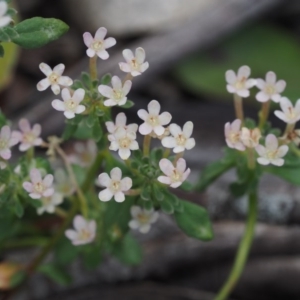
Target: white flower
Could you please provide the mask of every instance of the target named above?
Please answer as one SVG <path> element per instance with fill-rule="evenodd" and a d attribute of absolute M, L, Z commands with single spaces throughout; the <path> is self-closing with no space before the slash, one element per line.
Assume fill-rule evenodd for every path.
<path fill-rule="evenodd" d="M 166 176 L 159 176 L 158 179 L 159 182 L 169 185 L 174 188 L 176 188 L 180 186 L 186 179 L 190 173 L 190 168 L 186 169 L 186 162 L 183 158 L 179 158 L 176 164 L 176 168 L 175 169 L 174 165 L 167 159 L 164 158 L 159 161 L 159 166 L 161 170 Z"/>
<path fill-rule="evenodd" d="M 232 124 L 229 123 L 231 122 L 227 122 L 224 129 L 225 133 L 226 142 L 229 148 L 237 149 L 238 150 L 243 151 L 246 149 L 244 144 L 242 143 L 241 138 L 241 132 L 240 128 L 241 124 L 241 120 L 237 119 L 236 120 L 232 122 Z"/>
<path fill-rule="evenodd" d="M 7 15 L 6 15 L 8 8 L 8 6 L 6 2 L 4 1 L 0 1 L 0 28 L 3 27 L 7 26 L 10 22 L 11 21 L 11 17 Z"/>
<path fill-rule="evenodd" d="M 56 66 L 53 70 L 46 64 L 42 62 L 39 66 L 40 69 L 47 77 L 39 82 L 37 85 L 37 89 L 40 91 L 46 90 L 51 84 L 51 88 L 54 94 L 56 95 L 60 93 L 60 86 L 70 86 L 73 84 L 73 80 L 70 77 L 66 76 L 62 76 L 62 72 L 63 73 L 65 68 L 64 64 L 60 64 Z"/>
<path fill-rule="evenodd" d="M 109 149 L 114 151 L 118 151 L 119 156 L 124 160 L 125 160 L 129 158 L 131 154 L 131 150 L 135 150 L 139 149 L 139 146 L 136 140 L 136 133 L 134 132 L 129 132 L 125 129 L 121 127 L 116 130 L 114 134 L 112 134 L 108 135 L 108 138 L 111 143 L 109 147 Z"/>
<path fill-rule="evenodd" d="M 155 223 L 159 217 L 159 213 L 153 210 L 154 209 L 148 210 L 142 209 L 141 207 L 137 206 L 132 206 L 130 211 L 133 219 L 128 224 L 131 229 L 137 229 L 142 233 L 148 233 L 151 227 L 151 224 Z"/>
<path fill-rule="evenodd" d="M 61 93 L 63 101 L 56 99 L 52 101 L 52 104 L 53 108 L 59 111 L 64 111 L 64 114 L 66 118 L 70 119 L 75 117 L 75 114 L 79 114 L 85 111 L 86 107 L 84 105 L 80 105 L 81 102 L 84 98 L 85 94 L 85 90 L 81 88 L 77 89 L 71 97 L 70 91 L 66 88 L 64 88 Z"/>
<path fill-rule="evenodd" d="M 106 85 L 100 85 L 98 88 L 99 93 L 108 98 L 108 99 L 104 101 L 104 105 L 107 106 L 113 106 L 118 105 L 120 106 L 125 104 L 127 100 L 127 97 L 126 97 L 130 90 L 133 83 L 129 80 L 125 81 L 123 85 L 121 79 L 117 76 L 113 76 L 112 79 L 112 88 Z"/>
<path fill-rule="evenodd" d="M 69 196 L 73 194 L 75 190 L 75 188 L 71 180 L 64 170 L 60 168 L 58 169 L 56 169 L 54 175 L 55 186 L 55 190 L 62 195 L 67 196 Z"/>
<path fill-rule="evenodd" d="M 127 130 L 127 132 L 131 132 L 136 133 L 138 128 L 138 125 L 133 123 L 134 124 L 130 124 L 126 125 L 127 118 L 125 114 L 124 113 L 120 113 L 116 116 L 116 120 L 114 124 L 111 120 L 105 123 L 107 129 L 109 133 L 114 134 L 119 128 L 123 128 Z"/>
<path fill-rule="evenodd" d="M 125 72 L 127 73 L 131 73 L 132 76 L 136 76 L 140 75 L 145 71 L 147 70 L 149 66 L 149 62 L 144 62 L 145 60 L 145 52 L 143 48 L 140 47 L 135 50 L 135 57 L 133 53 L 130 49 L 126 49 L 122 51 L 124 59 L 125 57 L 126 63 L 123 62 L 119 63 L 120 69 Z"/>
<path fill-rule="evenodd" d="M 132 186 L 132 182 L 131 178 L 127 177 L 122 178 L 122 172 L 120 168 L 116 167 L 110 171 L 110 176 L 106 173 L 101 173 L 98 178 L 99 184 L 104 187 L 106 187 L 106 189 L 105 189 L 99 193 L 99 198 L 100 200 L 105 202 L 110 200 L 113 196 L 115 200 L 117 202 L 122 202 L 126 199 L 125 198 L 124 192 L 129 190 Z"/>
<path fill-rule="evenodd" d="M 77 164 L 83 167 L 87 167 L 91 165 L 94 161 L 96 157 L 98 151 L 97 146 L 94 140 L 88 140 L 86 144 L 78 142 L 74 145 L 75 154 L 70 155 L 68 160 L 72 163 Z"/>
<path fill-rule="evenodd" d="M 53 179 L 53 175 L 49 174 L 47 174 L 42 180 L 41 172 L 37 169 L 33 168 L 35 169 L 31 169 L 30 174 L 30 176 L 31 182 L 24 182 L 23 184 L 23 188 L 28 192 L 30 197 L 34 199 L 39 199 L 43 197 L 48 197 L 54 194 L 54 190 L 52 187 Z"/>
<path fill-rule="evenodd" d="M 16 131 L 11 132 L 11 129 L 9 128 L 10 127 L 6 125 L 2 127 L 0 133 L 0 157 L 6 160 L 10 159 L 11 156 L 11 152 L 10 148 L 18 143 L 20 139 L 20 134 Z"/>
<path fill-rule="evenodd" d="M 253 148 L 255 148 L 259 143 L 259 141 L 261 137 L 261 133 L 259 129 L 260 128 L 250 129 L 243 127 L 241 131 L 241 134 L 240 139 L 246 147 Z"/>
<path fill-rule="evenodd" d="M 54 194 L 48 197 L 42 197 L 40 200 L 42 204 L 42 206 L 37 209 L 37 213 L 40 215 L 44 213 L 44 212 L 53 213 L 55 212 L 55 207 L 59 205 L 63 202 L 63 195 L 59 193 L 54 193 Z"/>
<path fill-rule="evenodd" d="M 255 149 L 258 154 L 261 157 L 257 158 L 258 163 L 264 165 L 272 164 L 278 166 L 282 166 L 284 163 L 284 159 L 281 158 L 284 157 L 288 151 L 288 147 L 287 145 L 283 145 L 279 147 L 278 146 L 278 141 L 275 135 L 271 134 L 268 134 L 266 138 L 266 143 L 265 141 L 266 146 L 258 145 Z"/>
<path fill-rule="evenodd" d="M 41 125 L 39 124 L 35 124 L 31 129 L 29 121 L 26 119 L 21 119 L 19 122 L 19 127 L 21 131 L 20 134 L 20 141 L 19 150 L 22 151 L 26 151 L 30 148 L 32 147 L 41 145 L 43 141 L 42 140 L 39 136 L 40 136 L 41 132 Z"/>
<path fill-rule="evenodd" d="M 89 32 L 85 32 L 83 35 L 83 39 L 85 44 L 88 48 L 86 52 L 86 53 L 89 57 L 93 57 L 96 55 L 102 59 L 105 60 L 109 58 L 109 53 L 105 50 L 115 45 L 116 44 L 116 40 L 115 39 L 111 37 L 106 39 L 104 39 L 107 33 L 107 29 L 103 27 L 101 27 L 96 31 L 94 39 L 92 36 Z"/>
<path fill-rule="evenodd" d="M 139 132 L 143 135 L 147 135 L 153 132 L 157 135 L 160 136 L 164 134 L 165 130 L 166 129 L 162 126 L 167 124 L 171 121 L 172 115 L 168 112 L 164 112 L 160 114 L 159 114 L 161 106 L 160 105 L 158 101 L 154 100 L 153 100 L 148 104 L 148 108 L 149 114 L 146 110 L 142 109 L 141 108 L 138 112 L 138 116 L 145 122 L 139 126 Z"/>
<path fill-rule="evenodd" d="M 230 93 L 234 93 L 240 96 L 241 97 L 248 97 L 250 94 L 249 89 L 253 87 L 256 83 L 256 79 L 247 79 L 250 75 L 251 71 L 249 67 L 247 66 L 244 66 L 240 67 L 236 75 L 234 71 L 232 70 L 228 70 L 225 75 L 227 83 L 227 91 Z"/>
<path fill-rule="evenodd" d="M 74 217 L 73 224 L 75 230 L 69 229 L 65 231 L 65 234 L 67 238 L 71 240 L 72 244 L 76 246 L 90 243 L 95 239 L 96 233 L 96 224 L 95 220 L 93 220 L 89 221 L 85 219 L 80 215 L 78 215 Z"/>
<path fill-rule="evenodd" d="M 282 110 L 283 111 L 276 110 L 274 113 L 278 118 L 289 124 L 293 124 L 300 120 L 300 99 L 296 101 L 295 108 L 289 99 L 285 97 L 282 97 L 280 100 L 280 106 Z"/>
<path fill-rule="evenodd" d="M 164 137 L 162 140 L 162 145 L 167 148 L 174 148 L 173 151 L 175 153 L 183 152 L 185 149 L 189 150 L 193 148 L 195 145 L 195 139 L 189 137 L 192 135 L 193 129 L 193 124 L 190 120 L 184 124 L 182 131 L 181 128 L 176 124 L 172 124 L 169 126 L 170 132 L 172 136 L 170 137 Z"/>
<path fill-rule="evenodd" d="M 266 74 L 266 80 L 260 79 L 256 79 L 256 85 L 261 91 L 257 93 L 256 98 L 258 101 L 262 102 L 266 102 L 270 100 L 272 100 L 277 103 L 280 101 L 281 95 L 280 95 L 284 90 L 286 86 L 286 82 L 284 80 L 280 80 L 276 82 L 276 74 L 271 71 Z"/>

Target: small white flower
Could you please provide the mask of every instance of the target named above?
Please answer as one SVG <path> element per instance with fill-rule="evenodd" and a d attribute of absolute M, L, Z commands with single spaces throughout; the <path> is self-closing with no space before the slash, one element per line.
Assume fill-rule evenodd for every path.
<path fill-rule="evenodd" d="M 119 63 L 120 69 L 125 72 L 127 73 L 131 73 L 132 76 L 136 76 L 140 75 L 147 70 L 149 66 L 149 62 L 144 62 L 145 60 L 145 52 L 143 48 L 140 47 L 135 50 L 135 57 L 133 53 L 130 49 L 126 49 L 122 51 L 124 59 L 125 57 L 126 63 L 123 62 Z"/>
<path fill-rule="evenodd" d="M 139 126 L 139 132 L 143 135 L 147 135 L 153 132 L 157 135 L 160 136 L 164 134 L 165 130 L 166 129 L 162 126 L 167 124 L 171 121 L 172 115 L 168 112 L 164 112 L 160 114 L 159 114 L 161 107 L 158 101 L 154 100 L 152 100 L 148 105 L 148 113 L 146 110 L 142 109 L 141 108 L 138 112 L 138 116 L 145 122 Z"/>
<path fill-rule="evenodd" d="M 89 32 L 85 32 L 83 35 L 83 39 L 85 44 L 88 48 L 86 52 L 86 53 L 89 57 L 93 57 L 96 55 L 102 59 L 105 60 L 109 58 L 109 53 L 105 50 L 115 45 L 116 44 L 116 40 L 114 38 L 110 37 L 106 39 L 104 39 L 107 33 L 107 29 L 103 27 L 101 27 L 96 31 L 94 39 L 92 36 Z"/>
<path fill-rule="evenodd" d="M 170 137 L 164 137 L 162 140 L 162 145 L 167 148 L 173 148 L 173 152 L 176 153 L 182 152 L 186 149 L 188 150 L 192 149 L 195 145 L 195 140 L 194 138 L 190 138 L 192 134 L 193 130 L 193 124 L 190 120 L 184 124 L 182 131 L 181 128 L 176 124 L 172 124 L 169 126 L 170 132 L 172 136 Z"/>
<path fill-rule="evenodd" d="M 114 134 L 112 134 L 108 135 L 108 138 L 111 143 L 109 147 L 109 149 L 114 151 L 118 151 L 119 156 L 124 160 L 125 160 L 129 158 L 131 154 L 131 150 L 135 150 L 139 149 L 139 146 L 136 140 L 136 133 L 134 132 L 129 132 L 125 129 L 121 127 L 116 130 Z"/>
<path fill-rule="evenodd" d="M 186 162 L 183 158 L 179 158 L 176 164 L 176 169 L 170 160 L 164 158 L 159 161 L 159 166 L 161 170 L 166 176 L 159 176 L 158 179 L 159 182 L 169 185 L 174 188 L 176 188 L 180 186 L 187 178 L 191 171 L 190 168 L 186 169 Z"/>
<path fill-rule="evenodd" d="M 83 167 L 87 167 L 91 165 L 94 161 L 96 157 L 98 150 L 97 151 L 97 146 L 94 140 L 88 140 L 86 144 L 78 142 L 74 145 L 75 154 L 70 155 L 69 157 L 69 161 L 74 164 L 77 164 Z"/>
<path fill-rule="evenodd" d="M 266 80 L 261 79 L 257 79 L 256 81 L 256 85 L 261 91 L 257 93 L 256 98 L 258 101 L 262 102 L 266 102 L 270 100 L 272 100 L 277 103 L 280 101 L 281 95 L 280 95 L 284 90 L 286 86 L 286 82 L 284 80 L 280 80 L 276 82 L 276 75 L 274 72 L 270 71 L 266 74 Z"/>
<path fill-rule="evenodd" d="M 6 125 L 2 127 L 0 133 L 0 157 L 6 160 L 10 159 L 11 155 L 11 151 L 10 148 L 15 145 L 20 141 L 20 133 L 16 131 L 11 132 L 11 129 L 9 128 L 10 127 Z"/>
<path fill-rule="evenodd" d="M 80 105 L 81 101 L 84 99 L 85 93 L 84 89 L 80 88 L 75 91 L 73 95 L 74 96 L 71 96 L 70 91 L 66 88 L 64 88 L 61 93 L 63 101 L 56 99 L 52 101 L 52 104 L 53 108 L 59 111 L 64 111 L 64 114 L 66 118 L 70 119 L 75 117 L 75 114 L 79 114 L 85 111 L 86 107 L 84 105 Z"/>
<path fill-rule="evenodd" d="M 20 134 L 20 141 L 19 150 L 22 151 L 26 151 L 30 148 L 36 146 L 40 146 L 43 142 L 41 138 L 39 137 L 41 133 L 41 126 L 40 124 L 36 124 L 31 128 L 29 121 L 26 119 L 21 119 L 19 122 L 19 127 L 21 131 Z"/>
<path fill-rule="evenodd" d="M 99 193 L 99 198 L 100 200 L 105 202 L 111 200 L 113 196 L 116 202 L 122 202 L 126 199 L 125 198 L 124 192 L 129 190 L 132 186 L 132 182 L 131 178 L 127 177 L 122 178 L 122 172 L 120 168 L 116 167 L 110 171 L 110 176 L 106 173 L 101 173 L 98 178 L 99 184 L 104 187 L 106 187 L 106 189 L 105 189 Z"/>
<path fill-rule="evenodd" d="M 260 128 L 250 129 L 243 127 L 241 131 L 241 135 L 240 138 L 244 145 L 249 148 L 255 148 L 258 144 L 259 146 L 259 141 L 261 137 L 261 133 L 259 129 Z"/>
<path fill-rule="evenodd" d="M 10 16 L 6 15 L 8 8 L 8 6 L 6 2 L 4 1 L 0 1 L 0 28 L 7 26 L 10 22 L 11 21 L 11 17 Z"/>
<path fill-rule="evenodd" d="M 282 166 L 284 163 L 284 159 L 281 158 L 284 157 L 288 151 L 288 147 L 287 145 L 283 145 L 279 147 L 278 146 L 278 141 L 275 135 L 271 134 L 268 134 L 266 138 L 266 143 L 265 141 L 266 146 L 258 145 L 255 149 L 258 154 L 261 157 L 257 158 L 258 163 L 264 165 L 272 164 L 278 166 Z"/>
<path fill-rule="evenodd" d="M 87 244 L 92 242 L 95 238 L 96 234 L 96 224 L 95 220 L 93 220 L 89 221 L 85 219 L 80 215 L 78 215 L 74 217 L 73 224 L 75 230 L 71 229 L 66 230 L 65 233 L 66 237 L 71 240 L 71 241 L 74 246 Z"/>
<path fill-rule="evenodd" d="M 72 181 L 63 169 L 59 168 L 60 169 L 56 169 L 54 175 L 55 186 L 55 190 L 60 194 L 65 196 L 69 196 L 73 194 L 75 190 L 75 188 L 72 182 Z"/>
<path fill-rule="evenodd" d="M 50 213 L 54 213 L 55 211 L 55 207 L 59 205 L 63 202 L 63 195 L 59 193 L 54 193 L 54 194 L 48 197 L 42 197 L 40 200 L 42 204 L 42 206 L 37 209 L 37 213 L 40 215 L 44 213 L 45 212 Z"/>
<path fill-rule="evenodd" d="M 138 125 L 133 123 L 134 124 L 130 124 L 126 125 L 127 118 L 125 114 L 124 113 L 120 113 L 116 116 L 116 120 L 114 124 L 111 120 L 105 123 L 107 129 L 110 134 L 114 134 L 119 128 L 124 128 L 127 132 L 131 132 L 136 133 L 138 128 Z"/>
<path fill-rule="evenodd" d="M 236 120 L 232 122 L 232 124 L 229 123 L 231 122 L 227 122 L 225 125 L 225 136 L 226 142 L 229 148 L 237 149 L 238 150 L 243 151 L 246 149 L 244 144 L 242 143 L 241 138 L 241 132 L 240 128 L 241 124 L 241 120 L 237 119 Z"/>
<path fill-rule="evenodd" d="M 49 174 L 47 174 L 42 180 L 42 176 L 41 173 L 38 169 L 34 168 L 30 170 L 30 178 L 31 182 L 24 182 L 23 184 L 23 188 L 28 192 L 30 197 L 34 199 L 39 199 L 43 197 L 48 197 L 54 194 L 54 190 L 52 186 L 53 180 L 53 175 Z"/>
<path fill-rule="evenodd" d="M 159 213 L 153 210 L 154 209 L 148 210 L 142 209 L 141 207 L 137 206 L 132 206 L 130 211 L 133 219 L 128 224 L 131 229 L 137 229 L 142 233 L 148 233 L 151 227 L 151 224 L 155 223 L 159 217 Z"/>
<path fill-rule="evenodd" d="M 107 106 L 114 106 L 118 105 L 120 106 L 125 104 L 127 100 L 127 97 L 126 97 L 130 90 L 133 83 L 129 80 L 125 81 L 123 85 L 121 79 L 117 76 L 113 76 L 112 79 L 112 88 L 106 85 L 99 85 L 98 89 L 99 93 L 108 98 L 108 99 L 104 101 L 104 105 Z"/>
<path fill-rule="evenodd" d="M 300 99 L 296 101 L 295 108 L 289 99 L 285 97 L 282 97 L 280 100 L 280 106 L 282 110 L 283 111 L 276 110 L 274 113 L 278 118 L 289 124 L 293 124 L 300 120 Z"/>
<path fill-rule="evenodd" d="M 53 70 L 46 64 L 42 62 L 39 66 L 40 69 L 47 77 L 39 82 L 37 85 L 37 89 L 40 91 L 46 90 L 51 84 L 51 88 L 54 94 L 57 95 L 60 93 L 60 86 L 70 86 L 73 84 L 73 80 L 70 77 L 66 76 L 62 76 L 62 72 L 63 73 L 65 68 L 64 64 L 60 64 L 56 66 Z"/>
<path fill-rule="evenodd" d="M 230 93 L 234 93 L 240 96 L 241 97 L 249 97 L 250 94 L 249 89 L 253 87 L 256 83 L 256 79 L 247 79 L 250 75 L 251 71 L 249 67 L 247 66 L 244 66 L 240 67 L 236 75 L 234 71 L 232 70 L 228 70 L 225 75 L 227 83 L 227 91 Z"/>

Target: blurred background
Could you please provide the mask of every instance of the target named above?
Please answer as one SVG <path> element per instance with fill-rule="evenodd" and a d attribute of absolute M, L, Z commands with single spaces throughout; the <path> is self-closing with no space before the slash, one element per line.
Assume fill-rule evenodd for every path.
<path fill-rule="evenodd" d="M 22 50 L 11 44 L 6 45 L 6 56 L 0 59 L 0 107 L 14 123 L 22 116 L 42 124 L 44 137 L 60 133 L 64 125 L 64 117 L 52 109 L 51 103 L 55 96 L 48 91 L 41 93 L 36 90 L 36 83 L 44 77 L 37 66 L 43 61 L 52 67 L 60 63 L 66 64 L 66 74 L 75 79 L 89 66 L 81 35 L 86 31 L 93 33 L 101 26 L 108 28 L 108 35 L 117 38 L 117 45 L 109 50 L 110 60 L 99 62 L 99 76 L 108 72 L 114 75 L 123 76 L 117 64 L 123 60 L 121 52 L 124 48 L 134 49 L 139 46 L 144 47 L 150 67 L 142 76 L 134 78 L 129 98 L 136 104 L 128 113 L 132 121 L 137 121 L 136 110 L 145 107 L 150 100 L 157 99 L 165 110 L 171 112 L 174 122 L 183 125 L 188 119 L 194 122 L 197 147 L 185 154 L 193 173 L 190 179 L 195 182 L 203 167 L 223 155 L 221 149 L 225 144 L 223 134 L 224 123 L 235 119 L 231 96 L 227 93 L 224 75 L 227 69 L 237 70 L 241 65 L 249 65 L 254 78 L 264 78 L 267 71 L 273 70 L 279 79 L 283 79 L 288 83 L 284 95 L 295 101 L 300 97 L 300 1 L 294 0 L 142 0 L 63 0 L 59 1 L 19 0 L 14 3 L 21 19 L 37 16 L 59 18 L 70 26 L 69 32 L 60 39 L 40 49 Z M 233 199 L 228 190 L 228 184 L 236 175 L 229 172 L 204 193 L 183 193 L 182 197 L 206 206 L 214 222 L 215 239 L 207 244 L 186 237 L 174 226 L 171 217 L 163 216 L 147 236 L 135 234 L 143 244 L 144 258 L 142 265 L 134 267 L 125 266 L 111 258 L 106 258 L 98 270 L 88 271 L 78 261 L 70 267 L 74 281 L 70 286 L 59 286 L 37 275 L 28 283 L 27 290 L 21 292 L 17 299 L 121 299 L 188 299 L 209 300 L 219 288 L 229 272 L 243 229 L 243 222 L 247 208 L 246 199 Z M 271 300 L 300 299 L 300 190 L 268 174 L 262 181 L 259 208 L 259 223 L 249 262 L 243 275 L 232 296 L 236 300 Z M 256 91 L 245 102 L 247 116 L 256 118 L 259 106 L 254 97 Z M 9 254 L 19 260 L 26 260 L 27 252 Z M 274 119 L 273 124 L 283 126 L 282 122 Z"/>

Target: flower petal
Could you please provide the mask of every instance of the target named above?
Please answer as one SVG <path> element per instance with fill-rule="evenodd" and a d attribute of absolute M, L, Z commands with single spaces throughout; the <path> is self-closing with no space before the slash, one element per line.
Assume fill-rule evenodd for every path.
<path fill-rule="evenodd" d="M 161 106 L 160 105 L 158 101 L 154 100 L 152 100 L 148 105 L 148 111 L 150 115 L 158 116 L 157 115 L 159 114 Z"/>
<path fill-rule="evenodd" d="M 111 180 L 108 174 L 106 173 L 101 173 L 98 177 L 98 181 L 101 186 L 108 187 L 110 185 L 111 181 Z"/>
<path fill-rule="evenodd" d="M 104 85 L 99 85 L 98 89 L 99 93 L 108 98 L 112 98 L 114 97 L 113 90 L 111 87 Z"/>
<path fill-rule="evenodd" d="M 227 72 L 226 70 L 225 76 L 226 82 L 230 84 L 234 84 L 236 81 L 237 80 L 235 72 L 232 70 L 228 70 Z"/>
<path fill-rule="evenodd" d="M 240 79 L 244 77 L 244 78 L 248 78 L 250 75 L 251 71 L 249 67 L 247 66 L 241 66 L 238 70 L 237 76 L 239 80 Z"/>
<path fill-rule="evenodd" d="M 98 194 L 99 199 L 104 202 L 106 202 L 110 200 L 111 200 L 111 199 L 113 196 L 112 192 L 108 189 L 106 189 L 102 191 Z"/>
<path fill-rule="evenodd" d="M 88 47 L 90 47 L 94 40 L 94 39 L 91 34 L 92 33 L 86 32 L 83 34 L 83 38 L 84 44 Z"/>
<path fill-rule="evenodd" d="M 52 185 L 53 181 L 53 175 L 49 174 L 47 174 L 43 180 L 43 182 L 44 186 L 49 187 Z"/>
<path fill-rule="evenodd" d="M 126 177 L 122 179 L 121 182 L 121 190 L 124 191 L 128 191 L 132 186 L 132 179 L 128 177 Z"/>
<path fill-rule="evenodd" d="M 193 124 L 191 121 L 189 121 L 185 123 L 183 127 L 183 133 L 186 138 L 189 138 L 192 134 L 194 125 Z"/>
<path fill-rule="evenodd" d="M 114 46 L 115 44 L 116 46 L 116 39 L 111 37 L 108 38 L 104 40 L 104 45 L 105 49 L 107 49 Z"/>
<path fill-rule="evenodd" d="M 269 71 L 268 73 L 267 71 L 266 78 L 266 82 L 270 84 L 275 84 L 276 80 L 276 75 L 273 71 Z"/>
<path fill-rule="evenodd" d="M 51 102 L 53 108 L 59 111 L 65 111 L 65 105 L 63 101 L 56 99 L 57 100 L 53 100 L 52 103 Z"/>
<path fill-rule="evenodd" d="M 169 160 L 165 158 L 164 158 L 159 161 L 159 166 L 161 170 L 165 175 L 170 176 L 172 175 L 175 168 L 174 167 L 170 160 Z"/>
<path fill-rule="evenodd" d="M 269 150 L 276 150 L 278 147 L 278 141 L 275 135 L 273 134 L 268 134 L 266 138 L 266 143 L 265 141 L 266 147 Z"/>
<path fill-rule="evenodd" d="M 54 72 L 59 75 L 62 75 L 65 69 L 65 65 L 61 63 L 54 67 L 53 72 Z"/>
<path fill-rule="evenodd" d="M 86 225 L 86 220 L 80 215 L 76 215 L 73 220 L 73 225 L 76 230 L 79 231 L 83 229 L 85 229 Z"/>
<path fill-rule="evenodd" d="M 40 70 L 44 73 L 44 75 L 48 76 L 52 74 L 52 70 L 49 65 L 45 64 L 46 63 L 41 63 L 39 66 Z"/>
<path fill-rule="evenodd" d="M 122 172 L 120 168 L 118 167 L 113 168 L 110 172 L 110 176 L 112 180 L 116 181 L 120 181 L 122 177 Z"/>
<path fill-rule="evenodd" d="M 119 202 L 123 202 L 125 200 L 125 196 L 123 192 L 117 192 L 114 196 L 115 201 L 121 203 Z"/>
<path fill-rule="evenodd" d="M 266 165 L 270 164 L 270 163 L 269 159 L 263 157 L 259 157 L 258 159 L 257 157 L 257 162 L 262 165 Z"/>
<path fill-rule="evenodd" d="M 149 124 L 145 122 L 139 126 L 139 132 L 143 135 L 147 135 L 151 133 L 152 131 L 152 126 Z"/>
<path fill-rule="evenodd" d="M 129 49 L 124 49 L 122 53 L 124 58 L 125 58 L 126 62 L 129 63 L 134 59 L 134 57 L 133 52 Z"/>
<path fill-rule="evenodd" d="M 186 163 L 185 159 L 181 158 L 179 158 L 176 165 L 176 169 L 181 173 L 185 173 L 184 172 L 186 168 Z"/>
<path fill-rule="evenodd" d="M 98 51 L 96 52 L 97 56 L 103 60 L 105 60 L 109 58 L 109 53 L 105 50 L 100 50 L 102 51 Z"/>
<path fill-rule="evenodd" d="M 263 91 L 261 91 L 256 94 L 256 99 L 260 102 L 267 102 L 270 98 L 270 96 Z"/>
<path fill-rule="evenodd" d="M 85 90 L 81 88 L 80 88 L 76 90 L 75 91 L 72 97 L 77 103 L 80 103 L 84 98 L 85 94 Z"/>
<path fill-rule="evenodd" d="M 95 40 L 99 41 L 103 41 L 107 33 L 107 29 L 105 27 L 101 27 L 96 31 L 95 36 Z"/>
<path fill-rule="evenodd" d="M 48 78 L 46 78 L 38 82 L 37 86 L 37 90 L 39 91 L 43 91 L 45 90 L 50 86 L 50 82 Z"/>

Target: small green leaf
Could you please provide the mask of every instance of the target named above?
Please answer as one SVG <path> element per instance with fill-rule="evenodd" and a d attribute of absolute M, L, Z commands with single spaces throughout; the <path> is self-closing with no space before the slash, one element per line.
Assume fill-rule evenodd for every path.
<path fill-rule="evenodd" d="M 17 217 L 21 218 L 22 217 L 24 213 L 24 209 L 21 203 L 20 204 L 20 200 L 16 195 L 13 200 L 13 205 L 12 203 L 13 209 L 14 211 L 17 216 Z"/>
<path fill-rule="evenodd" d="M 105 74 L 101 79 L 101 84 L 103 85 L 107 85 L 111 82 L 111 78 L 112 78 L 111 74 Z"/>
<path fill-rule="evenodd" d="M 202 207 L 193 203 L 182 200 L 180 200 L 184 208 L 184 212 L 175 212 L 174 214 L 175 220 L 179 228 L 187 235 L 194 238 L 205 241 L 213 239 L 213 232 L 211 223 L 207 211 Z"/>
<path fill-rule="evenodd" d="M 142 201 L 142 207 L 147 210 L 152 210 L 153 208 L 153 202 L 151 201 Z"/>
<path fill-rule="evenodd" d="M 293 167 L 287 167 L 283 166 L 279 167 L 275 166 L 269 166 L 264 169 L 265 171 L 281 178 L 288 182 L 289 182 L 295 185 L 300 186 L 300 170 L 299 166 Z"/>
<path fill-rule="evenodd" d="M 164 198 L 164 200 L 160 202 L 160 206 L 162 211 L 167 214 L 173 214 L 174 212 L 174 208 L 172 204 L 169 200 L 169 199 Z"/>
<path fill-rule="evenodd" d="M 98 118 L 93 114 L 95 113 L 91 112 L 90 113 L 86 119 L 85 118 L 87 126 L 90 128 L 92 128 L 94 125 L 98 120 Z"/>
<path fill-rule="evenodd" d="M 147 186 L 144 186 L 141 192 L 141 197 L 142 199 L 147 201 L 151 199 L 151 187 L 149 185 L 145 185 Z"/>
<path fill-rule="evenodd" d="M 100 245 L 93 245 L 93 246 L 86 249 L 87 250 L 83 252 L 83 258 L 84 264 L 87 269 L 92 270 L 96 268 L 99 265 L 103 258 L 102 256 L 101 249 Z"/>
<path fill-rule="evenodd" d="M 96 118 L 95 122 L 93 126 L 92 131 L 93 137 L 96 142 L 100 141 L 100 139 L 101 139 L 103 135 L 103 131 L 101 126 L 99 118 Z"/>
<path fill-rule="evenodd" d="M 86 87 L 90 89 L 92 86 L 92 82 L 90 76 L 87 72 L 82 72 L 81 75 L 81 79 L 83 83 Z"/>
<path fill-rule="evenodd" d="M 125 104 L 120 106 L 122 108 L 126 109 L 130 108 L 134 106 L 134 102 L 130 100 L 127 100 Z"/>
<path fill-rule="evenodd" d="M 39 272 L 45 275 L 51 279 L 55 282 L 63 286 L 69 285 L 72 281 L 72 279 L 70 275 L 64 270 L 60 267 L 54 264 L 48 263 L 50 264 L 44 264 L 39 266 L 37 270 Z"/>
<path fill-rule="evenodd" d="M 80 88 L 84 89 L 84 87 L 81 81 L 76 79 L 75 81 L 74 79 L 73 85 L 70 87 L 74 90 L 76 90 Z"/>
<path fill-rule="evenodd" d="M 193 184 L 187 181 L 185 181 L 180 185 L 180 189 L 182 189 L 184 191 L 188 192 L 193 190 L 194 188 Z"/>
<path fill-rule="evenodd" d="M 17 13 L 17 11 L 13 8 L 10 7 L 10 9 L 9 7 L 6 13 L 8 15 L 12 17 L 16 15 Z"/>
<path fill-rule="evenodd" d="M 163 201 L 164 197 L 164 195 L 163 190 L 166 188 L 163 188 L 157 185 L 153 185 L 152 187 L 153 193 L 154 198 L 159 201 Z"/>

